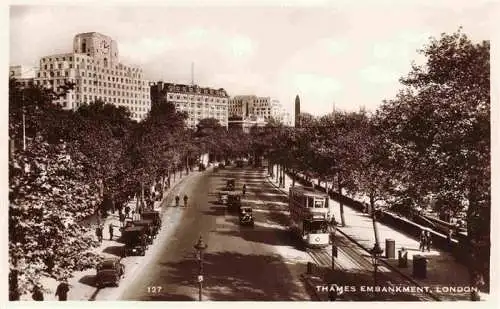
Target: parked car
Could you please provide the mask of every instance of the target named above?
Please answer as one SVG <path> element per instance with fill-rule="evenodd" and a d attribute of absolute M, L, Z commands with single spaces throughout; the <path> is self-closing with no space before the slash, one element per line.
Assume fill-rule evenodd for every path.
<path fill-rule="evenodd" d="M 144 220 L 148 220 L 152 221 L 153 234 L 156 235 L 161 227 L 161 219 L 159 211 L 149 210 L 142 212 L 141 217 Z"/>
<path fill-rule="evenodd" d="M 238 160 L 236 161 L 236 165 L 238 168 L 242 168 L 244 165 L 244 164 L 243 160 Z"/>
<path fill-rule="evenodd" d="M 123 256 L 134 255 L 132 254 L 144 255 L 147 247 L 147 236 L 145 232 L 145 228 L 141 226 L 131 226 L 125 228 L 122 233 L 122 238 L 125 244 L 123 254 Z"/>
<path fill-rule="evenodd" d="M 96 266 L 96 272 L 95 283 L 97 288 L 100 288 L 109 285 L 119 286 L 120 279 L 124 276 L 125 272 L 125 266 L 120 263 L 120 259 L 116 258 L 107 258 Z"/>
<path fill-rule="evenodd" d="M 222 162 L 218 164 L 218 167 L 222 169 L 226 168 L 225 167 L 225 164 Z"/>
<path fill-rule="evenodd" d="M 218 196 L 218 201 L 219 203 L 225 205 L 223 204 L 227 204 L 229 191 L 219 191 Z"/>
<path fill-rule="evenodd" d="M 132 221 L 133 226 L 139 226 L 144 228 L 144 231 L 147 237 L 147 240 L 148 244 L 152 244 L 153 240 L 153 238 L 157 235 L 154 233 L 154 229 L 153 220 L 148 220 L 145 219 L 141 220 L 136 220 Z"/>

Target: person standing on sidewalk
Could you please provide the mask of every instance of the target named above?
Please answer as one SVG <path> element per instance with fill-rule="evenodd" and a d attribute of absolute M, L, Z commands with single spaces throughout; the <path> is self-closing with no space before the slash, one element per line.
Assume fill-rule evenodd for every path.
<path fill-rule="evenodd" d="M 432 243 L 432 239 L 430 231 L 427 231 L 426 234 L 426 248 L 429 253 L 430 251 L 430 250 Z"/>
<path fill-rule="evenodd" d="M 35 285 L 32 292 L 32 299 L 35 301 L 43 301 L 44 299 L 43 293 L 38 285 Z"/>
<path fill-rule="evenodd" d="M 424 230 L 422 230 L 420 236 L 420 245 L 419 249 L 423 252 L 425 250 L 426 240 L 426 235 Z"/>
<path fill-rule="evenodd" d="M 103 230 L 100 224 L 98 224 L 96 228 L 96 235 L 98 239 L 99 243 L 102 243 L 103 237 Z"/>
<path fill-rule="evenodd" d="M 61 301 L 67 301 L 67 297 L 69 290 L 69 285 L 66 278 L 64 278 L 62 282 L 57 287 L 55 295 L 58 296 L 58 300 Z"/>
<path fill-rule="evenodd" d="M 110 240 L 114 239 L 113 238 L 113 229 L 114 227 L 112 223 L 110 223 L 109 226 L 109 230 Z"/>
<path fill-rule="evenodd" d="M 125 208 L 125 216 L 128 217 L 129 217 L 130 209 L 131 208 L 127 205 Z"/>
<path fill-rule="evenodd" d="M 119 219 L 122 229 L 124 226 L 125 219 L 125 215 L 124 213 L 120 211 L 119 214 Z"/>

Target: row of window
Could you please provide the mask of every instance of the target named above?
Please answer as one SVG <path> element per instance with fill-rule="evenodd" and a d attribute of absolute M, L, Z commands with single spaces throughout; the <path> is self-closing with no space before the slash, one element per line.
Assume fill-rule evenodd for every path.
<path fill-rule="evenodd" d="M 137 77 L 134 75 L 130 78 L 124 77 L 107 76 L 108 82 L 109 81 L 114 81 L 129 84 L 138 84 L 144 86 L 147 84 L 145 80 L 141 80 L 140 81 L 141 77 Z M 61 71 L 47 71 L 37 72 L 37 76 L 38 78 L 51 76 L 50 77 L 58 76 L 56 77 L 64 76 L 68 77 L 71 71 L 65 70 L 61 67 L 57 69 Z M 94 72 L 86 72 L 82 70 L 82 71 L 76 71 L 77 75 L 79 72 L 81 77 L 90 77 L 95 78 L 104 79 L 106 76 L 99 74 L 99 75 Z M 73 69 L 71 64 L 69 69 Z M 77 70 L 81 69 L 77 65 Z M 52 66 L 49 70 L 53 70 Z M 47 68 L 44 69 L 47 70 Z M 73 75 L 75 74 L 70 74 Z"/>
<path fill-rule="evenodd" d="M 45 57 L 41 59 L 41 63 L 56 61 L 54 62 L 64 61 L 68 61 L 72 62 L 73 60 L 73 56 L 62 56 L 60 57 Z M 89 56 L 85 57 L 81 57 L 77 56 L 75 58 L 75 62 L 94 64 L 100 65 L 100 61 Z M 121 64 L 115 64 L 114 69 L 117 70 L 124 70 L 131 71 L 142 72 L 142 68 L 129 67 L 120 63 Z"/>
<path fill-rule="evenodd" d="M 226 106 L 222 105 L 203 105 L 200 103 L 196 104 L 196 106 L 197 109 L 201 109 L 203 108 L 207 109 L 226 110 Z M 175 103 L 176 107 L 182 109 L 194 109 L 195 107 L 195 103 L 191 103 L 189 106 L 189 103 Z"/>
<path fill-rule="evenodd" d="M 172 100 L 175 99 L 179 100 L 180 99 L 188 99 L 188 96 L 184 95 L 185 96 L 177 95 L 170 95 L 169 94 L 168 99 Z M 225 103 L 227 102 L 226 99 L 223 99 L 215 98 L 215 102 L 218 103 Z M 204 102 L 214 102 L 214 98 L 205 98 Z M 197 96 L 196 101 L 201 102 L 202 100 L 202 98 Z M 192 96 L 189 97 L 190 100 L 194 100 L 194 97 Z"/>

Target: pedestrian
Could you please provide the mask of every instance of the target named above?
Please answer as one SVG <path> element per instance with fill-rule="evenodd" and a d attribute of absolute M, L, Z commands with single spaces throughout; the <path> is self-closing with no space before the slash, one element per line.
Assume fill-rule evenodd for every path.
<path fill-rule="evenodd" d="M 184 195 L 184 206 L 187 207 L 188 197 L 187 195 Z"/>
<path fill-rule="evenodd" d="M 98 224 L 96 228 L 96 235 L 98 239 L 99 242 L 102 243 L 103 237 L 103 232 L 102 228 L 100 224 Z"/>
<path fill-rule="evenodd" d="M 426 248 L 429 253 L 430 251 L 430 249 L 432 244 L 432 240 L 430 231 L 427 231 L 426 234 Z"/>
<path fill-rule="evenodd" d="M 47 267 L 47 271 L 50 275 L 52 272 L 53 268 L 55 265 L 54 259 L 54 255 L 50 252 L 47 252 L 45 258 L 45 263 Z"/>
<path fill-rule="evenodd" d="M 43 293 L 38 285 L 35 285 L 32 292 L 32 299 L 35 301 L 43 301 L 44 299 Z"/>
<path fill-rule="evenodd" d="M 58 296 L 58 300 L 61 301 L 67 301 L 67 295 L 69 291 L 69 286 L 65 277 L 63 280 L 57 287 L 55 295 Z"/>
<path fill-rule="evenodd" d="M 426 240 L 426 235 L 424 230 L 422 230 L 420 236 L 420 245 L 419 249 L 423 252 L 425 248 Z"/>
<path fill-rule="evenodd" d="M 113 229 L 114 227 L 112 223 L 110 223 L 109 226 L 109 230 L 110 240 L 114 239 L 113 238 Z"/>
<path fill-rule="evenodd" d="M 179 195 L 176 195 L 175 200 L 175 206 L 178 207 L 179 205 L 179 201 L 180 199 Z"/>
<path fill-rule="evenodd" d="M 281 175 L 279 178 L 279 185 L 281 186 L 283 181 L 283 177 Z"/>
<path fill-rule="evenodd" d="M 120 210 L 119 215 L 119 220 L 121 224 L 121 227 L 124 227 L 125 216 Z"/>
<path fill-rule="evenodd" d="M 244 196 L 246 192 L 246 184 L 243 184 L 242 192 Z"/>
<path fill-rule="evenodd" d="M 129 217 L 130 209 L 131 208 L 127 205 L 125 208 L 125 213 L 126 217 Z"/>
<path fill-rule="evenodd" d="M 448 230 L 447 239 L 448 243 L 449 251 L 452 251 L 453 247 L 452 237 L 453 235 L 453 229 L 450 227 Z"/>

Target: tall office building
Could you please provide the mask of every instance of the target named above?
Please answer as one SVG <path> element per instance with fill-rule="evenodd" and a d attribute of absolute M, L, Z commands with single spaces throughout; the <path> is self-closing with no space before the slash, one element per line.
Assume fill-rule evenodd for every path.
<path fill-rule="evenodd" d="M 300 127 L 300 99 L 298 94 L 297 93 L 295 100 L 295 127 Z"/>
<path fill-rule="evenodd" d="M 151 96 L 155 102 L 162 98 L 166 99 L 169 102 L 173 103 L 178 111 L 184 111 L 188 113 L 188 118 L 186 121 L 187 126 L 194 129 L 200 120 L 206 118 L 213 118 L 218 119 L 221 126 L 228 127 L 228 105 L 229 97 L 226 91 L 222 88 L 216 89 L 205 87 L 201 87 L 197 85 L 190 85 L 167 83 L 160 81 L 151 85 Z"/>
<path fill-rule="evenodd" d="M 75 83 L 74 89 L 69 91 L 66 95 L 55 102 L 67 109 L 76 109 L 80 106 L 99 100 L 119 106 L 127 107 L 132 114 L 132 118 L 138 121 L 144 119 L 151 108 L 150 90 L 149 83 L 145 79 L 141 68 L 127 65 L 119 62 L 119 56 L 117 43 L 111 37 L 95 32 L 77 34 L 73 41 L 73 50 L 68 53 L 45 56 L 40 59 L 39 70 L 35 78 L 35 83 L 51 88 L 57 91 L 68 82 Z"/>

